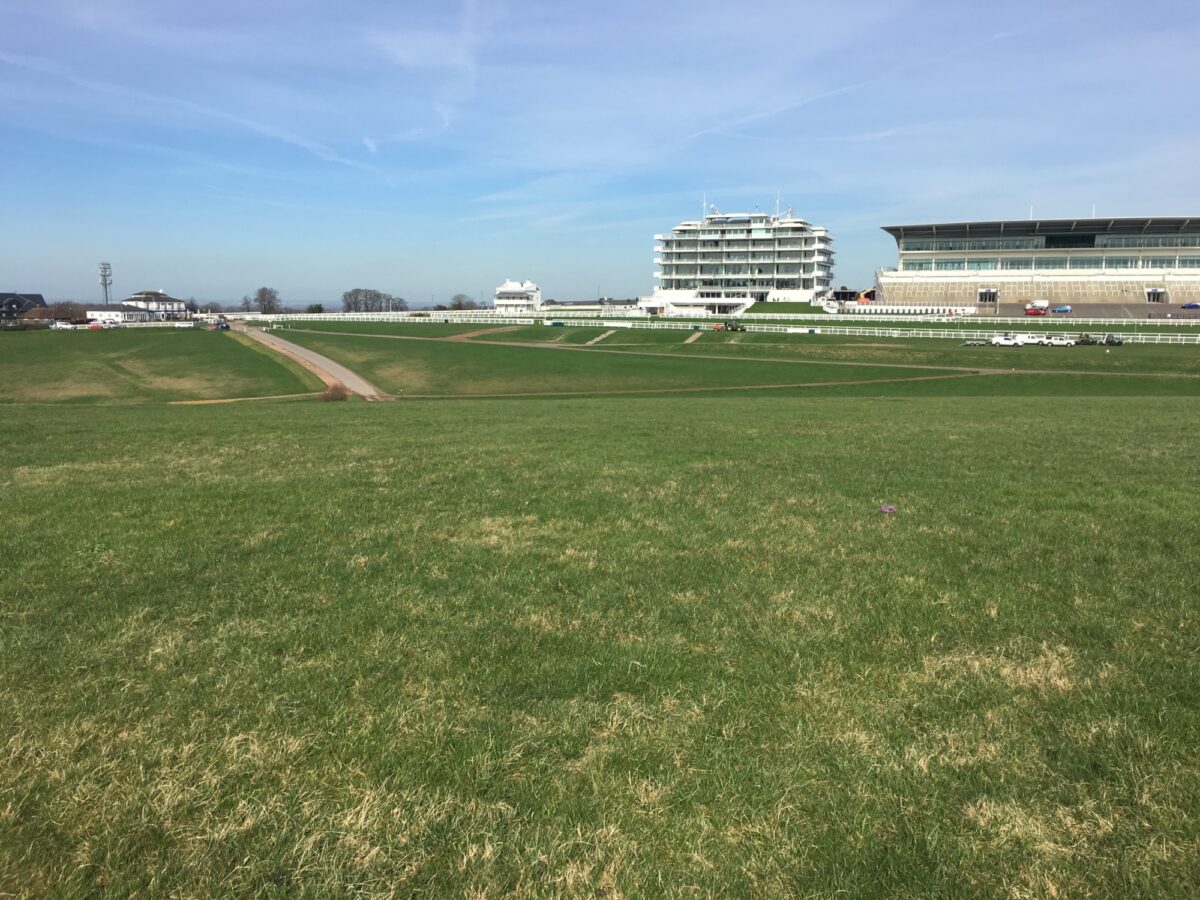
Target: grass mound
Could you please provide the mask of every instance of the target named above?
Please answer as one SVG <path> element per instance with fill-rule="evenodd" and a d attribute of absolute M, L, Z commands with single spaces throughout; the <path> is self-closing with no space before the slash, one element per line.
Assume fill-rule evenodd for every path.
<path fill-rule="evenodd" d="M 51 331 L 0 334 L 0 402 L 136 403 L 283 395 L 313 390 L 321 386 L 315 377 L 292 362 L 233 336 L 195 329 L 138 329 Z"/>

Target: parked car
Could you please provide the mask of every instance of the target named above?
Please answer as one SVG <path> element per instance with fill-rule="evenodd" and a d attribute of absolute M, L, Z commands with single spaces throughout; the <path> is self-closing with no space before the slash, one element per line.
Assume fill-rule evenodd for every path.
<path fill-rule="evenodd" d="M 1103 340 L 1103 344 L 1107 346 L 1123 346 L 1123 339 L 1118 335 L 1109 333 L 1111 334 L 1106 334 Z"/>
<path fill-rule="evenodd" d="M 1191 301 L 1191 302 L 1184 304 L 1182 308 L 1186 310 L 1200 310 L 1200 301 Z"/>
<path fill-rule="evenodd" d="M 1056 336 L 1052 336 L 1047 339 L 1046 343 L 1048 346 L 1061 347 L 1067 347 L 1075 345 L 1075 341 L 1065 336 L 1060 335 Z"/>
<path fill-rule="evenodd" d="M 1080 345 L 1095 345 L 1101 342 L 1087 333 L 1082 333 L 1077 342 Z"/>
<path fill-rule="evenodd" d="M 1072 312 L 1072 307 L 1069 305 L 1061 305 L 1053 308 L 1051 313 L 1058 314 L 1068 314 Z"/>
<path fill-rule="evenodd" d="M 1043 316 L 1047 315 L 1047 309 L 1042 307 L 1028 306 L 1023 313 L 1027 316 Z"/>
<path fill-rule="evenodd" d="M 1012 347 L 1023 346 L 1024 341 L 1019 341 L 1017 337 L 1009 334 L 994 335 L 990 340 L 990 345 L 998 347 Z"/>

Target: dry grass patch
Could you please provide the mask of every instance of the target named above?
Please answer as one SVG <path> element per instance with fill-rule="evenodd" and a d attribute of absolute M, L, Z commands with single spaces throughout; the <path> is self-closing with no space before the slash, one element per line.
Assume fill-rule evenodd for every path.
<path fill-rule="evenodd" d="M 1034 655 L 1023 653 L 1017 648 L 991 654 L 971 653 L 957 653 L 927 657 L 917 678 L 920 683 L 948 685 L 968 677 L 995 679 L 1015 689 L 1044 693 L 1062 693 L 1071 692 L 1088 685 L 1088 679 L 1080 679 L 1077 673 L 1078 666 L 1071 650 L 1064 645 L 1053 646 L 1044 643 Z"/>

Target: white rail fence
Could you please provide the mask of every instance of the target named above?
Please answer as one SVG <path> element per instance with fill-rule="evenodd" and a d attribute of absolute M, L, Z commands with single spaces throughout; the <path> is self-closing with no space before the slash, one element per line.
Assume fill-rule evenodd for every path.
<path fill-rule="evenodd" d="M 311 314 L 303 313 L 269 314 L 238 312 L 224 313 L 226 318 L 270 323 L 288 321 L 335 321 L 490 324 L 535 324 L 553 321 L 571 322 L 609 320 L 681 323 L 685 328 L 698 321 L 724 321 L 735 317 L 710 315 L 653 320 L 640 312 L 619 309 L 602 313 L 569 311 L 536 313 L 523 316 L 499 315 L 490 311 L 472 311 L 329 313 Z M 1032 331 L 1110 328 L 1198 328 L 1200 321 L 1181 319 L 1159 319 L 1147 320 L 1124 318 L 986 317 L 893 315 L 870 316 L 871 327 L 877 327 L 874 323 L 939 324 L 969 324 L 975 330 L 1028 330 Z M 820 323 L 822 327 L 864 322 L 861 315 L 786 313 L 748 313 L 737 318 L 744 323 L 783 323 L 787 322 Z"/>

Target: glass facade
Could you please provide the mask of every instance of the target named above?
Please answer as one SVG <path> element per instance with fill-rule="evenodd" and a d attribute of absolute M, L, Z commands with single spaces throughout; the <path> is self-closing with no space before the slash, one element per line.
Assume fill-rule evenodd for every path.
<path fill-rule="evenodd" d="M 1097 236 L 1095 246 L 1099 248 L 1164 248 L 1187 247 L 1200 247 L 1200 235 L 1180 235 L 1178 236 L 1140 236 L 1136 237 L 1118 236 Z"/>
<path fill-rule="evenodd" d="M 1040 257 L 957 257 L 947 258 L 927 256 L 916 258 L 901 258 L 900 267 L 901 271 L 949 271 L 966 270 L 970 271 L 1009 270 L 1118 269 L 1157 269 L 1196 268 L 1198 257 L 1105 255 L 1101 256 L 1068 256 Z M 790 258 L 781 256 L 780 261 Z M 804 268 L 811 269 L 811 263 Z"/>
<path fill-rule="evenodd" d="M 957 251 L 1020 250 L 1041 249 L 1044 245 L 1044 237 L 1027 237 L 1025 238 L 956 239 L 937 240 L 911 239 L 903 240 L 901 249 L 905 252 Z"/>

